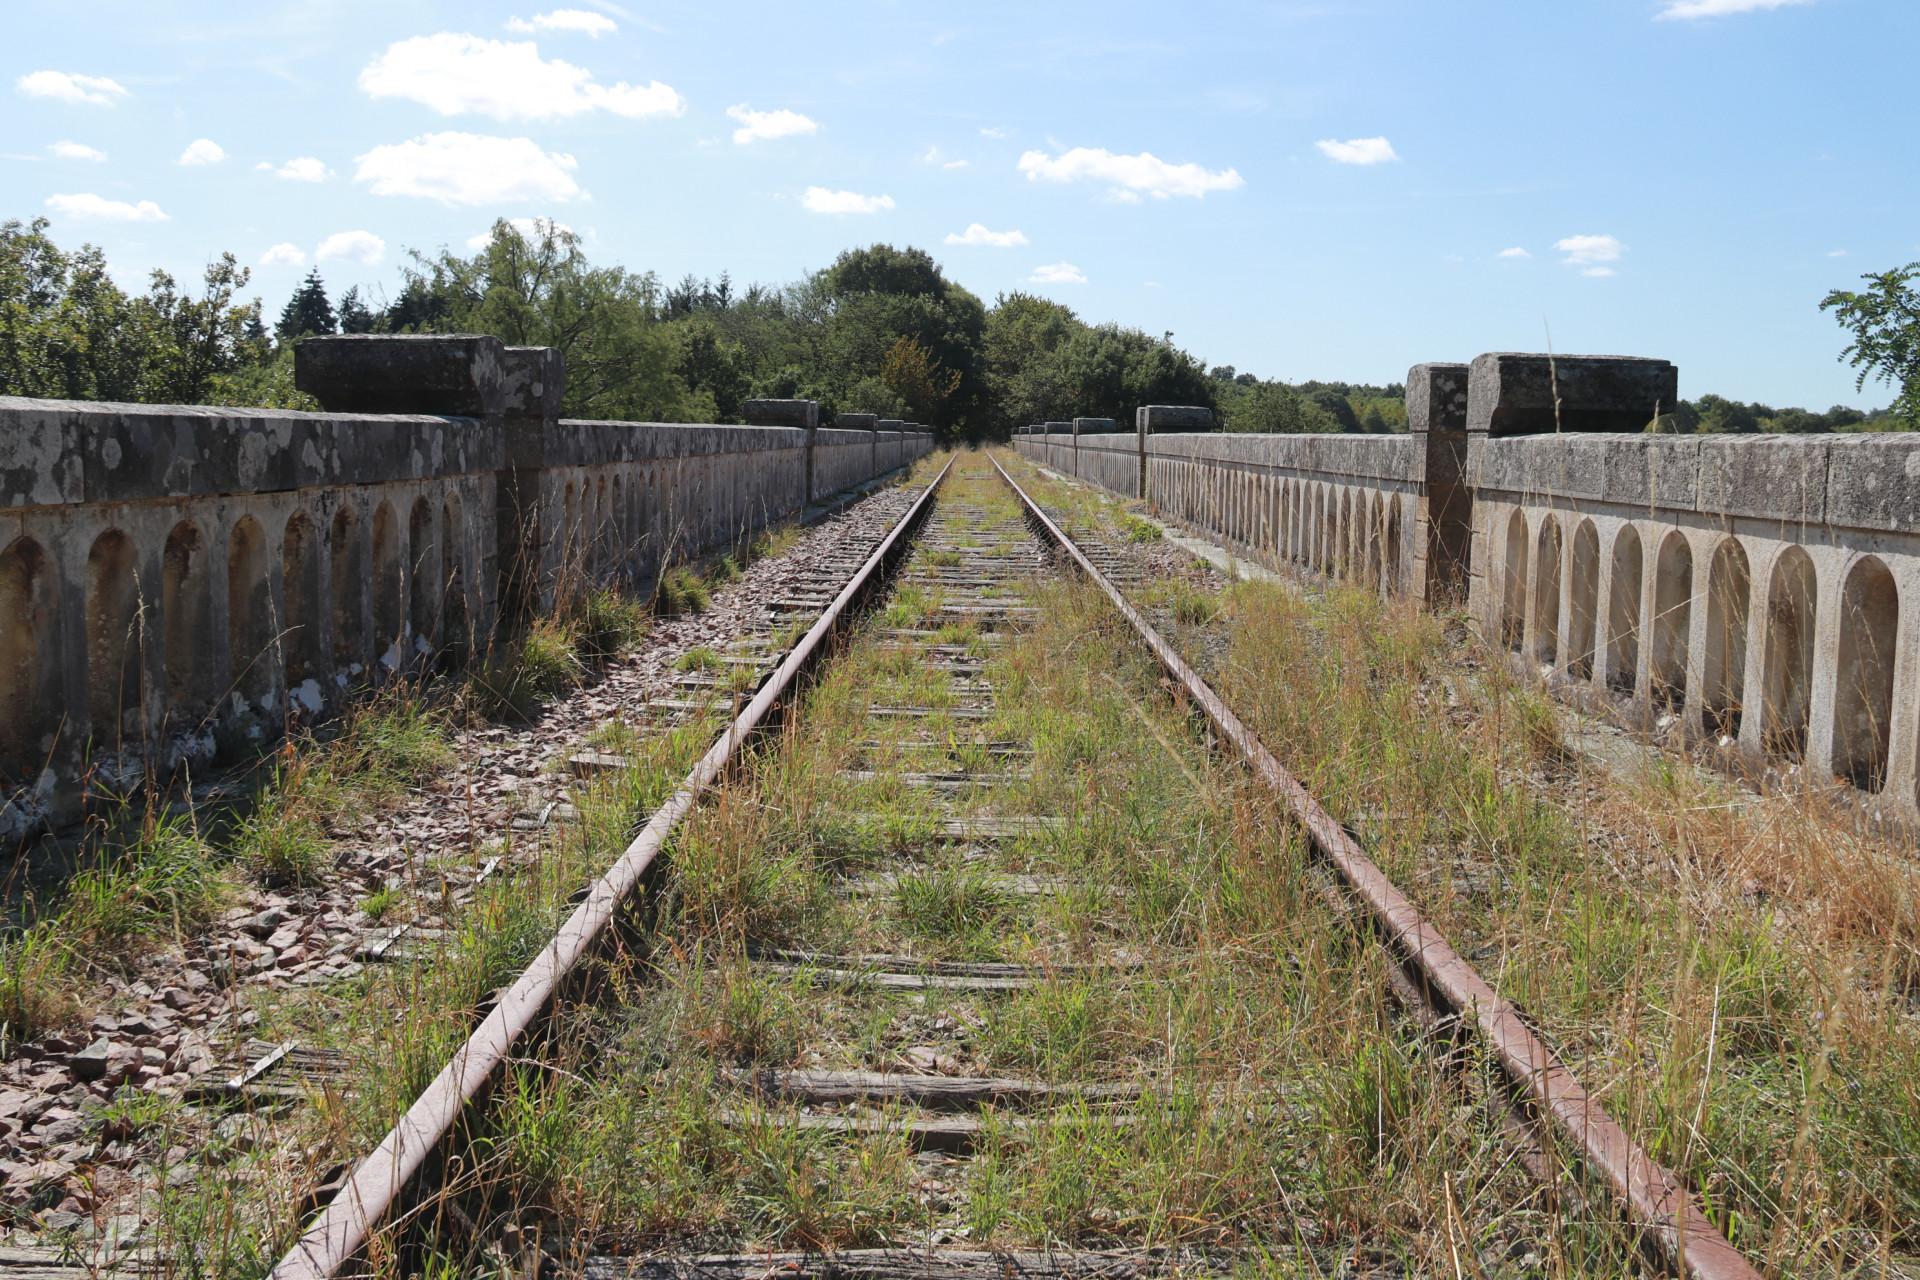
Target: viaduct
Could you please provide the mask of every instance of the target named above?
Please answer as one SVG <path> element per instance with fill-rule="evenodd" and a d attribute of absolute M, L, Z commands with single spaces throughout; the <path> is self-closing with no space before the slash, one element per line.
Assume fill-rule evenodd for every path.
<path fill-rule="evenodd" d="M 322 413 L 0 398 L 0 841 L 76 816 L 88 789 L 113 792 L 208 761 L 223 744 L 268 741 L 295 720 L 320 715 L 350 691 L 432 658 L 485 646 L 502 621 L 552 603 L 558 593 L 610 582 L 641 585 L 675 562 L 700 555 L 926 455 L 933 437 L 917 425 L 846 413 L 822 429 L 813 401 L 750 401 L 745 427 L 561 419 L 564 368 L 555 349 L 506 347 L 490 336 L 316 337 L 297 346 L 296 384 L 323 404 Z"/>

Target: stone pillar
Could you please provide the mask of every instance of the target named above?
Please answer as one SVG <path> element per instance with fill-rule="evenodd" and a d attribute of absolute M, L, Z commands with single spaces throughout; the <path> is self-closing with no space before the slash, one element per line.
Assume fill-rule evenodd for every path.
<path fill-rule="evenodd" d="M 816 401 L 795 399 L 761 399 L 741 402 L 741 411 L 746 424 L 752 426 L 797 427 L 806 431 L 803 490 L 801 504 L 803 508 L 814 500 L 814 447 L 819 419 L 818 405 Z"/>
<path fill-rule="evenodd" d="M 472 418 L 503 441 L 503 470 L 498 472 L 494 554 L 497 579 L 485 592 L 508 617 L 530 608 L 537 595 L 538 534 L 536 511 L 549 440 L 557 423 L 564 378 L 561 356 L 552 348 L 508 348 L 492 335 L 338 335 L 303 339 L 295 345 L 295 385 L 332 413 L 426 414 Z M 475 628 L 491 626 L 491 618 L 473 617 Z"/>
<path fill-rule="evenodd" d="M 1473 521 L 1473 489 L 1466 483 L 1467 441 L 1468 365 L 1433 362 L 1413 366 L 1407 375 L 1406 394 L 1410 431 L 1419 439 L 1422 473 L 1415 530 L 1416 588 L 1422 601 L 1435 605 L 1463 598 L 1470 570 Z"/>
<path fill-rule="evenodd" d="M 560 512 L 546 512 L 551 536 L 543 536 L 541 502 L 544 475 L 564 393 L 564 364 L 558 349 L 542 347 L 505 348 L 505 370 L 501 386 L 500 409 L 505 440 L 505 470 L 500 474 L 496 502 L 497 573 L 502 616 L 515 622 L 528 619 L 547 595 L 541 564 L 545 547 L 560 545 Z"/>
<path fill-rule="evenodd" d="M 1144 499 L 1149 496 L 1148 479 L 1148 437 L 1157 432 L 1173 433 L 1211 432 L 1216 426 L 1213 410 L 1196 406 L 1145 405 L 1136 408 L 1135 426 L 1138 445 L 1139 471 L 1137 497 Z"/>

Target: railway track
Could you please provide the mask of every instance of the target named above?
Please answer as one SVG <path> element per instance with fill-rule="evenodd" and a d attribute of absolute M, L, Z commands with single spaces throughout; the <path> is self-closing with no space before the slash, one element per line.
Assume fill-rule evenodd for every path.
<path fill-rule="evenodd" d="M 352 1275 L 371 1243 L 385 1265 L 613 1276 L 890 1275 L 1224 1273 L 1261 1265 L 1314 1274 L 1495 1273 L 1504 1263 L 1473 1242 L 1495 1236 L 1593 1272 L 1648 1263 L 1712 1280 L 1755 1275 L 1666 1172 L 1637 1149 L 1507 1003 L 1451 948 L 1154 628 L 1185 597 L 1123 546 L 1073 534 L 996 464 L 978 453 L 951 462 L 882 542 L 786 592 L 736 654 L 735 720 L 383 1143 L 351 1173 L 273 1274 L 283 1278 Z M 1368 1202 L 1406 1200 L 1432 1184 L 1438 1204 L 1396 1215 Z M 701 697 L 653 706 L 660 725 L 699 713 Z M 592 967 L 594 996 L 571 993 Z M 1380 1013 L 1382 986 L 1402 1012 Z"/>

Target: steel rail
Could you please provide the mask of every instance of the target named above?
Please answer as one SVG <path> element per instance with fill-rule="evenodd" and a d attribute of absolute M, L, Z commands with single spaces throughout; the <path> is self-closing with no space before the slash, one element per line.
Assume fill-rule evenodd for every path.
<path fill-rule="evenodd" d="M 1530 1030 L 1513 1004 L 1501 998 L 1365 853 L 1339 822 L 1286 770 L 1254 734 L 995 459 L 989 459 L 1036 523 L 1106 595 L 1145 641 L 1165 669 L 1183 685 L 1223 738 L 1231 741 L 1261 780 L 1278 793 L 1347 886 L 1365 903 L 1391 947 L 1430 993 L 1477 1027 L 1512 1083 L 1569 1140 L 1581 1161 L 1599 1172 L 1639 1225 L 1650 1233 L 1668 1262 L 1695 1280 L 1759 1280 L 1759 1274 L 1714 1226 L 1676 1176 L 1645 1153 L 1584 1088 L 1551 1048 Z"/>
<path fill-rule="evenodd" d="M 589 887 L 580 905 L 319 1215 L 270 1273 L 272 1280 L 330 1280 L 357 1254 L 464 1110 L 511 1055 L 515 1043 L 530 1030 L 568 975 L 589 955 L 680 822 L 721 776 L 737 748 L 759 727 L 817 653 L 821 652 L 841 619 L 876 578 L 926 512 L 953 464 L 950 459 L 772 674 L 606 873 Z"/>

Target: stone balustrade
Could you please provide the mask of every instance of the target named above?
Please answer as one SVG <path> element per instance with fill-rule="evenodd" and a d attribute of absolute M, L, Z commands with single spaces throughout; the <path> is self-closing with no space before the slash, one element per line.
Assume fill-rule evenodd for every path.
<path fill-rule="evenodd" d="M 484 649 L 503 621 L 554 605 L 563 595 L 609 583 L 642 588 L 667 565 L 722 548 L 835 492 L 871 480 L 932 451 L 929 432 L 820 429 L 810 402 L 750 402 L 750 426 L 575 421 L 558 417 L 565 376 L 557 352 L 460 335 L 309 338 L 297 347 L 297 383 L 325 406 L 322 413 L 0 398 L 0 839 L 75 815 L 85 786 L 114 791 L 280 734 L 291 720 L 321 715 L 352 690 L 425 663 Z"/>
<path fill-rule="evenodd" d="M 1642 430 L 1677 402 L 1677 371 L 1665 360 L 1493 353 L 1466 364 L 1417 365 L 1408 374 L 1409 435 L 1225 435 L 1148 428 L 1145 409 L 1137 433 L 1077 435 L 1055 423 L 1022 431 L 1015 441 L 1024 456 L 1129 498 L 1144 498 L 1157 513 L 1265 561 L 1464 610 L 1485 638 L 1555 689 L 1647 730 L 1689 742 L 1711 742 L 1764 768 L 1848 782 L 1901 821 L 1920 818 L 1920 435 L 1784 436 L 1670 436 Z"/>

